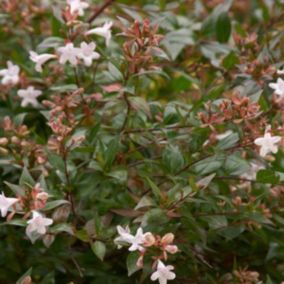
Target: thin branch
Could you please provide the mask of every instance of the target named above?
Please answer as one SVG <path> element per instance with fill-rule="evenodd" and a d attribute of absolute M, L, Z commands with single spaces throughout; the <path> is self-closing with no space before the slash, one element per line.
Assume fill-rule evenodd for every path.
<path fill-rule="evenodd" d="M 125 102 L 127 107 L 127 111 L 125 119 L 122 126 L 120 130 L 120 132 L 124 132 L 125 128 L 126 128 L 127 124 L 131 109 L 131 104 L 126 93 L 124 93 L 123 96 L 123 98 Z"/>
<path fill-rule="evenodd" d="M 182 126 L 177 125 L 175 126 L 170 126 L 158 128 L 148 128 L 142 129 L 144 128 L 137 129 L 133 129 L 125 130 L 125 133 L 137 133 L 152 132 L 156 132 L 168 130 L 173 130 L 184 129 L 191 128 L 193 127 L 188 125 Z"/>
<path fill-rule="evenodd" d="M 266 184 L 263 182 L 251 179 L 244 178 L 236 176 L 215 176 L 214 179 L 229 180 L 233 180 L 247 182 L 263 184 Z M 284 183 L 283 182 L 272 184 L 275 185 L 282 185 L 283 187 Z"/>
<path fill-rule="evenodd" d="M 90 24 L 102 13 L 104 12 L 104 10 L 114 2 L 116 1 L 114 0 L 107 0 L 100 8 L 96 9 L 89 19 L 88 20 L 87 22 Z"/>

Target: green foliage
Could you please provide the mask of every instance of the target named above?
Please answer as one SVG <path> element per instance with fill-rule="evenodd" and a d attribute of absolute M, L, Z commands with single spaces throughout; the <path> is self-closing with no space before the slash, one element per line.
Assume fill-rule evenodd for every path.
<path fill-rule="evenodd" d="M 84 0 L 90 4 L 82 16 L 75 13 L 72 18 L 65 1 L 45 0 L 0 1 L 0 191 L 6 194 L 0 198 L 0 283 L 38 284 L 61 283 L 115 283 L 119 284 L 150 283 L 151 274 L 156 270 L 158 259 L 169 265 L 173 265 L 176 278 L 171 283 L 254 284 L 258 283 L 275 284 L 284 282 L 284 206 L 283 95 L 270 84 L 282 79 L 284 50 L 283 39 L 283 1 L 247 1 L 123 0 L 112 1 Z M 60 64 L 60 51 L 69 41 L 78 49 L 82 42 L 95 42 L 99 58 L 93 59 L 89 66 L 77 53 L 77 64 Z M 122 243 L 122 248 L 117 248 L 118 225 L 129 229 L 132 235 L 139 228 L 152 233 L 156 242 L 139 251 L 128 251 L 131 241 Z M 38 235 L 28 230 L 35 211 L 52 221 L 44 233 Z M 9 60 L 20 67 L 18 84 L 4 84 L 3 70 Z M 29 104 L 25 106 L 18 91 L 33 86 L 42 92 L 37 99 L 38 105 Z M 29 51 L 56 55 L 42 65 L 43 73 L 35 71 L 35 63 L 30 59 Z M 277 149 L 263 155 L 263 147 L 255 142 L 266 134 L 280 138 L 274 145 Z M 99 34 L 86 34 L 91 28 L 100 27 L 112 20 L 110 44 Z M 175 236 L 170 245 L 177 245 L 179 251 L 170 253 L 161 239 L 167 232 Z M 16 198 L 17 202 L 9 207 L 7 215 L 3 214 L 2 198 Z"/>

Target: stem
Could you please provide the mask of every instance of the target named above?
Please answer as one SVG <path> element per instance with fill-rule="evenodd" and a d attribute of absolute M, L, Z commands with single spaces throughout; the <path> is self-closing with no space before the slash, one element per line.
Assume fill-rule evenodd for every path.
<path fill-rule="evenodd" d="M 125 129 L 127 125 L 129 114 L 130 116 L 131 106 L 130 102 L 126 93 L 124 93 L 123 96 L 123 98 L 127 106 L 127 111 L 125 119 L 120 131 L 123 132 L 124 132 Z"/>
<path fill-rule="evenodd" d="M 94 11 L 94 12 L 88 20 L 87 22 L 90 24 L 102 13 L 103 13 L 106 8 L 112 4 L 115 0 L 107 0 L 101 7 Z"/>
<path fill-rule="evenodd" d="M 65 149 L 63 157 L 64 167 L 64 172 L 66 177 L 67 185 L 67 197 L 70 202 L 71 206 L 71 209 L 73 214 L 77 219 L 77 216 L 75 208 L 74 199 L 72 193 L 72 186 L 70 178 L 70 175 L 67 166 L 68 153 L 67 153 L 66 149 Z"/>

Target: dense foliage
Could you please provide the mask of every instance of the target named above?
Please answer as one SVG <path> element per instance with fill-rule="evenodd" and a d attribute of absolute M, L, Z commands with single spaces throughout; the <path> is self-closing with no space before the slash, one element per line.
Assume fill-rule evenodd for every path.
<path fill-rule="evenodd" d="M 140 283 L 245 284 L 280 284 L 284 279 L 284 147 L 284 44 L 284 2 L 280 0 L 104 0 L 0 0 L 0 213 L 0 283 L 97 283 Z"/>

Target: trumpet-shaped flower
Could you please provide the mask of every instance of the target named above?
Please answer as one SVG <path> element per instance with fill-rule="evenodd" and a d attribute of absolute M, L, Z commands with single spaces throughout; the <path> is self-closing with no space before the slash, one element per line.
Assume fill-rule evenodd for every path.
<path fill-rule="evenodd" d="M 85 66 L 91 66 L 92 62 L 94 59 L 98 59 L 100 56 L 100 54 L 94 51 L 96 47 L 96 44 L 93 42 L 89 43 L 89 44 L 85 42 L 82 42 L 80 46 L 80 51 L 78 55 L 78 57 L 84 61 Z"/>
<path fill-rule="evenodd" d="M 37 72 L 41 72 L 43 71 L 42 66 L 44 64 L 51 59 L 56 58 L 56 55 L 50 54 L 45 53 L 40 55 L 33 51 L 30 51 L 30 58 L 35 64 L 36 62 L 35 69 Z"/>
<path fill-rule="evenodd" d="M 24 107 L 28 106 L 29 104 L 33 106 L 33 107 L 37 107 L 39 104 L 37 100 L 37 97 L 41 95 L 43 93 L 39 90 L 37 90 L 32 86 L 30 86 L 26 89 L 20 89 L 17 94 L 18 94 L 18 96 L 22 98 L 21 106 Z"/>
<path fill-rule="evenodd" d="M 8 61 L 7 64 L 7 69 L 4 69 L 0 70 L 0 76 L 3 77 L 1 82 L 2 82 L 3 85 L 10 85 L 8 84 L 16 85 L 19 81 L 20 79 L 19 74 L 20 70 L 19 66 L 15 65 L 10 61 Z"/>
<path fill-rule="evenodd" d="M 264 137 L 260 137 L 254 140 L 254 143 L 259 146 L 260 146 L 260 156 L 264 157 L 269 153 L 277 153 L 278 149 L 278 147 L 277 143 L 280 142 L 281 138 L 280 136 L 271 136 L 271 134 L 267 132 L 268 133 L 265 133 Z"/>
<path fill-rule="evenodd" d="M 10 207 L 18 201 L 18 199 L 16 198 L 11 198 L 5 197 L 4 193 L 2 191 L 2 194 L 0 196 L 0 209 L 2 217 L 6 217 L 8 211 Z"/>
<path fill-rule="evenodd" d="M 98 27 L 90 30 L 85 33 L 85 35 L 90 35 L 95 34 L 101 36 L 105 38 L 106 45 L 108 46 L 110 42 L 111 38 L 111 28 L 113 24 L 111 21 L 110 22 L 106 22 L 102 27 Z"/>
<path fill-rule="evenodd" d="M 49 218 L 46 218 L 38 212 L 36 211 L 31 212 L 33 213 L 32 219 L 31 219 L 27 222 L 28 224 L 26 231 L 27 236 L 32 240 L 35 239 L 34 236 L 35 233 L 38 237 L 39 236 L 46 234 L 47 230 L 47 227 L 53 224 L 53 220 Z"/>
<path fill-rule="evenodd" d="M 278 78 L 276 82 L 277 83 L 270 83 L 269 86 L 270 88 L 274 89 L 274 93 L 279 96 L 279 97 L 284 98 L 284 80 L 280 78 Z"/>
<path fill-rule="evenodd" d="M 127 243 L 131 245 L 129 248 L 129 251 L 134 251 L 138 250 L 140 251 L 144 251 L 144 249 L 143 245 L 145 241 L 145 239 L 142 228 L 138 228 L 138 229 L 135 236 L 130 234 L 130 231 L 128 227 L 125 229 L 120 226 L 117 226 L 117 230 L 120 236 L 115 239 L 115 243 Z"/>
<path fill-rule="evenodd" d="M 74 47 L 74 44 L 72 43 L 67 43 L 66 45 L 58 48 L 57 50 L 59 53 L 60 54 L 59 61 L 60 64 L 66 64 L 64 63 L 69 62 L 72 64 L 70 65 L 76 66 L 78 63 L 78 56 L 81 51 L 79 48 Z"/>
<path fill-rule="evenodd" d="M 174 272 L 170 271 L 174 269 L 174 267 L 170 265 L 165 266 L 165 265 L 162 261 L 158 260 L 157 270 L 151 275 L 151 280 L 154 281 L 158 280 L 160 284 L 167 284 L 167 281 L 175 279 L 176 276 Z"/>
<path fill-rule="evenodd" d="M 87 2 L 79 0 L 67 0 L 67 4 L 69 5 L 70 9 L 70 13 L 73 14 L 77 13 L 79 16 L 83 16 L 84 14 L 84 10 L 88 8 L 89 6 L 89 4 Z"/>

